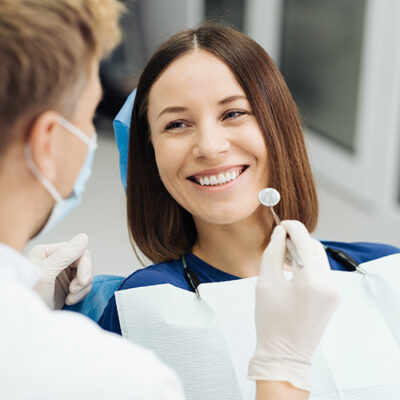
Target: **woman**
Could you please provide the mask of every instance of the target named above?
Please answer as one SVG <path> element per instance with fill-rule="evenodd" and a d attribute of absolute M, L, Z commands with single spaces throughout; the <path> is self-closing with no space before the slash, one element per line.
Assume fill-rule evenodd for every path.
<path fill-rule="evenodd" d="M 141 252 L 156 264 L 135 272 L 122 283 L 120 290 L 136 287 L 168 283 L 187 290 L 193 290 L 184 273 L 185 263 L 202 283 L 231 280 L 258 275 L 264 250 L 270 240 L 273 224 L 270 211 L 258 203 L 258 192 L 265 187 L 275 187 L 281 194 L 281 200 L 276 209 L 281 219 L 299 219 L 311 232 L 317 223 L 318 207 L 316 192 L 305 148 L 298 111 L 282 76 L 266 52 L 250 38 L 229 28 L 217 26 L 205 26 L 195 30 L 186 30 L 171 37 L 156 51 L 145 68 L 139 82 L 133 111 L 130 136 L 127 190 L 129 230 L 133 241 Z M 115 300 L 113 296 L 99 322 L 104 329 L 121 333 Z M 389 248 L 380 249 L 383 256 L 396 250 Z M 341 268 L 332 262 L 331 268 Z"/>

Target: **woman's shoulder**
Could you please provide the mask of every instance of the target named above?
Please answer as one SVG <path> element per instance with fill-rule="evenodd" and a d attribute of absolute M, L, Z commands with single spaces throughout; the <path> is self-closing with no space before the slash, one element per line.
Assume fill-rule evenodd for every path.
<path fill-rule="evenodd" d="M 148 266 L 144 268 L 137 270 L 127 277 L 122 283 L 119 290 L 126 290 L 126 289 L 164 284 L 170 284 L 185 289 L 189 289 L 183 273 L 183 267 L 180 259 L 168 262 L 164 262 Z"/>
<path fill-rule="evenodd" d="M 350 256 L 358 263 L 362 263 L 370 261 L 390 255 L 400 253 L 400 248 L 387 244 L 368 242 L 347 242 L 331 241 L 321 240 L 321 243 L 324 245 L 344 252 Z M 332 269 L 344 269 L 339 265 L 335 265 L 338 263 L 329 257 L 329 252 L 328 254 L 329 260 L 331 264 Z"/>

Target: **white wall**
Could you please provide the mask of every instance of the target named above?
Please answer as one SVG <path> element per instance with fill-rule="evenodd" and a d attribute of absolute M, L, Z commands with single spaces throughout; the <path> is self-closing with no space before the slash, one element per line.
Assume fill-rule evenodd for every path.
<path fill-rule="evenodd" d="M 396 0 L 368 0 L 366 9 L 359 96 L 357 116 L 357 148 L 354 154 L 348 153 L 322 137 L 311 132 L 306 134 L 312 166 L 318 183 L 321 203 L 321 219 L 316 233 L 320 236 L 334 239 L 379 241 L 400 245 L 400 161 L 400 2 Z M 261 43 L 275 60 L 279 60 L 279 55 L 282 28 L 281 23 L 283 0 L 247 0 L 247 33 Z"/>

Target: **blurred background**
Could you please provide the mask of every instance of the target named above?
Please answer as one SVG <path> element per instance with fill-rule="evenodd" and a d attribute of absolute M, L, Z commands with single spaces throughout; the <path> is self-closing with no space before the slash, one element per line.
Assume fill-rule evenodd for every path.
<path fill-rule="evenodd" d="M 314 235 L 319 238 L 343 241 L 367 241 L 382 242 L 400 246 L 400 1 L 395 0 L 124 0 L 128 13 L 123 17 L 124 42 L 102 66 L 101 75 L 105 96 L 99 108 L 96 123 L 99 134 L 99 146 L 90 180 L 82 205 L 53 231 L 46 235 L 39 236 L 32 244 L 64 240 L 80 232 L 88 233 L 97 274 L 127 275 L 140 266 L 131 247 L 126 224 L 125 195 L 119 176 L 118 155 L 112 131 L 112 120 L 137 82 L 141 70 L 154 49 L 170 35 L 183 28 L 193 27 L 206 20 L 229 24 L 254 38 L 267 50 L 281 70 L 294 97 L 304 121 L 306 141 L 317 183 L 320 202 L 320 220 Z"/>

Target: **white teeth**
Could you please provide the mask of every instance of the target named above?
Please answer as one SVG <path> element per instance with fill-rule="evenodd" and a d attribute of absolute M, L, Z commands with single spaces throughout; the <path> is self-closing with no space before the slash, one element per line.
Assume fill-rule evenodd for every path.
<path fill-rule="evenodd" d="M 211 176 L 210 179 L 210 184 L 212 185 L 216 185 L 218 182 L 216 177 L 215 176 Z"/>
<path fill-rule="evenodd" d="M 232 171 L 225 173 L 221 173 L 217 176 L 210 176 L 206 177 L 206 176 L 198 178 L 198 183 L 203 186 L 205 186 L 222 185 L 235 179 L 239 176 L 240 176 L 241 172 L 237 170 L 232 170 Z"/>

